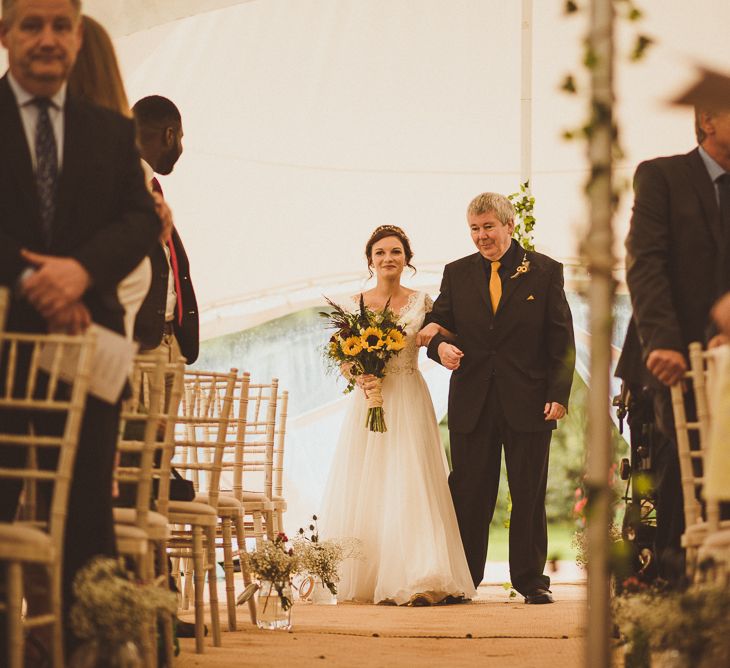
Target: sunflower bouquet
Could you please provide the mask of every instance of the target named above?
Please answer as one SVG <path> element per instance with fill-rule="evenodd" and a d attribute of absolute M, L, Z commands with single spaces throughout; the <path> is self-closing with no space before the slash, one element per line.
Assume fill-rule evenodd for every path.
<path fill-rule="evenodd" d="M 406 333 L 387 303 L 382 311 L 374 311 L 366 307 L 361 293 L 357 312 L 350 312 L 326 298 L 328 303 L 333 308 L 332 312 L 319 312 L 326 319 L 329 327 L 336 330 L 330 338 L 325 351 L 325 356 L 332 367 L 339 371 L 345 370 L 348 383 L 344 393 L 353 391 L 358 375 L 369 374 L 377 379 L 376 386 L 367 391 L 368 407 L 366 426 L 370 431 L 384 433 L 387 429 L 385 423 L 381 388 L 387 362 L 406 346 Z"/>

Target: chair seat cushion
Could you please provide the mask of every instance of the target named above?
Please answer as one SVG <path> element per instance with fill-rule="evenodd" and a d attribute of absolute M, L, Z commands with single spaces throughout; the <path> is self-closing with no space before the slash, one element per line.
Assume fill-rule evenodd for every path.
<path fill-rule="evenodd" d="M 216 509 L 209 505 L 204 503 L 193 501 L 177 501 L 169 500 L 168 510 L 170 514 L 175 513 L 209 515 L 215 517 L 217 514 Z"/>
<path fill-rule="evenodd" d="M 269 498 L 262 492 L 256 492 L 243 490 L 242 495 L 242 499 L 244 502 L 248 501 L 265 503 L 269 503 Z"/>
<path fill-rule="evenodd" d="M 37 563 L 51 563 L 55 557 L 55 553 L 50 535 L 36 528 L 16 523 L 0 523 L 0 559 L 26 561 Z"/>
<path fill-rule="evenodd" d="M 218 499 L 218 506 L 222 508 L 241 508 L 242 504 L 233 495 L 220 493 Z M 205 494 L 197 494 L 195 498 L 194 502 L 199 503 L 209 504 L 209 495 Z"/>
<path fill-rule="evenodd" d="M 113 509 L 114 522 L 117 522 L 128 525 L 134 525 L 136 522 L 136 510 L 133 508 L 121 508 L 117 507 Z M 147 515 L 148 523 L 154 527 L 167 527 L 167 518 L 160 513 L 151 510 Z"/>
<path fill-rule="evenodd" d="M 125 524 L 115 524 L 115 534 L 118 540 L 120 539 L 135 540 L 141 540 L 146 542 L 148 539 L 148 534 L 143 530 L 133 525 Z"/>

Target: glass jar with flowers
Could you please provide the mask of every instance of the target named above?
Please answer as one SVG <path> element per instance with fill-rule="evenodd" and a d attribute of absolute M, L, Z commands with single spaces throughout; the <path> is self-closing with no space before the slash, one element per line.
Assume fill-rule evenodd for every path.
<path fill-rule="evenodd" d="M 291 616 L 292 600 L 291 577 L 298 572 L 299 559 L 293 548 L 287 546 L 289 539 L 284 533 L 279 533 L 272 541 L 266 540 L 252 552 L 246 553 L 245 557 L 248 568 L 259 581 L 257 596 L 258 609 L 257 624 L 259 628 L 273 630 L 278 629 L 291 630 Z"/>
<path fill-rule="evenodd" d="M 144 628 L 150 629 L 158 614 L 174 614 L 177 607 L 177 598 L 162 581 L 146 584 L 137 583 L 131 574 L 126 571 L 122 562 L 111 558 L 97 557 L 78 572 L 73 587 L 75 598 L 70 614 L 70 623 L 73 633 L 83 642 L 74 652 L 69 662 L 70 668 L 141 668 L 144 664 L 140 649 Z"/>

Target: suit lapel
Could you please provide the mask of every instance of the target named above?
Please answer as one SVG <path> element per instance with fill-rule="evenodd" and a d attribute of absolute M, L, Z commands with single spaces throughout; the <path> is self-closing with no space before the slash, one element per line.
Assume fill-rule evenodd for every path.
<path fill-rule="evenodd" d="M 14 95 L 5 75 L 0 81 L 0 143 L 3 159 L 14 167 L 8 172 L 13 174 L 17 182 L 18 194 L 25 200 L 27 208 L 32 212 L 31 220 L 40 239 L 40 227 L 38 197 L 31 158 L 25 132 Z"/>
<path fill-rule="evenodd" d="M 472 258 L 470 269 L 471 278 L 484 304 L 485 311 L 491 320 L 492 314 L 492 310 L 491 301 L 489 296 L 487 280 L 485 275 L 482 258 L 480 254 L 476 253 Z"/>
<path fill-rule="evenodd" d="M 698 149 L 695 149 L 686 155 L 687 174 L 700 199 L 705 217 L 716 244 L 722 248 L 724 237 L 721 220 L 714 187 Z"/>
<path fill-rule="evenodd" d="M 517 288 L 524 282 L 524 273 L 515 271 L 516 269 L 502 282 L 502 296 L 497 311 L 498 314 L 502 312 L 507 303 L 514 293 Z M 522 247 L 518 245 L 518 267 L 526 258 L 526 252 Z"/>

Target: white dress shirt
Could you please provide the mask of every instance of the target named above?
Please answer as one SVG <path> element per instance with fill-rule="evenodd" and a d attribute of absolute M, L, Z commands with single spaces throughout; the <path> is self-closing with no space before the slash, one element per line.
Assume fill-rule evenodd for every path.
<path fill-rule="evenodd" d="M 8 81 L 16 99 L 25 133 L 34 171 L 36 167 L 36 161 L 35 140 L 39 109 L 32 101 L 37 97 L 27 92 L 19 83 L 8 70 Z M 53 130 L 57 148 L 58 171 L 61 171 L 63 161 L 64 109 L 66 97 L 66 83 L 64 83 L 56 94 L 50 98 L 51 103 L 48 108 L 49 116 Z"/>

